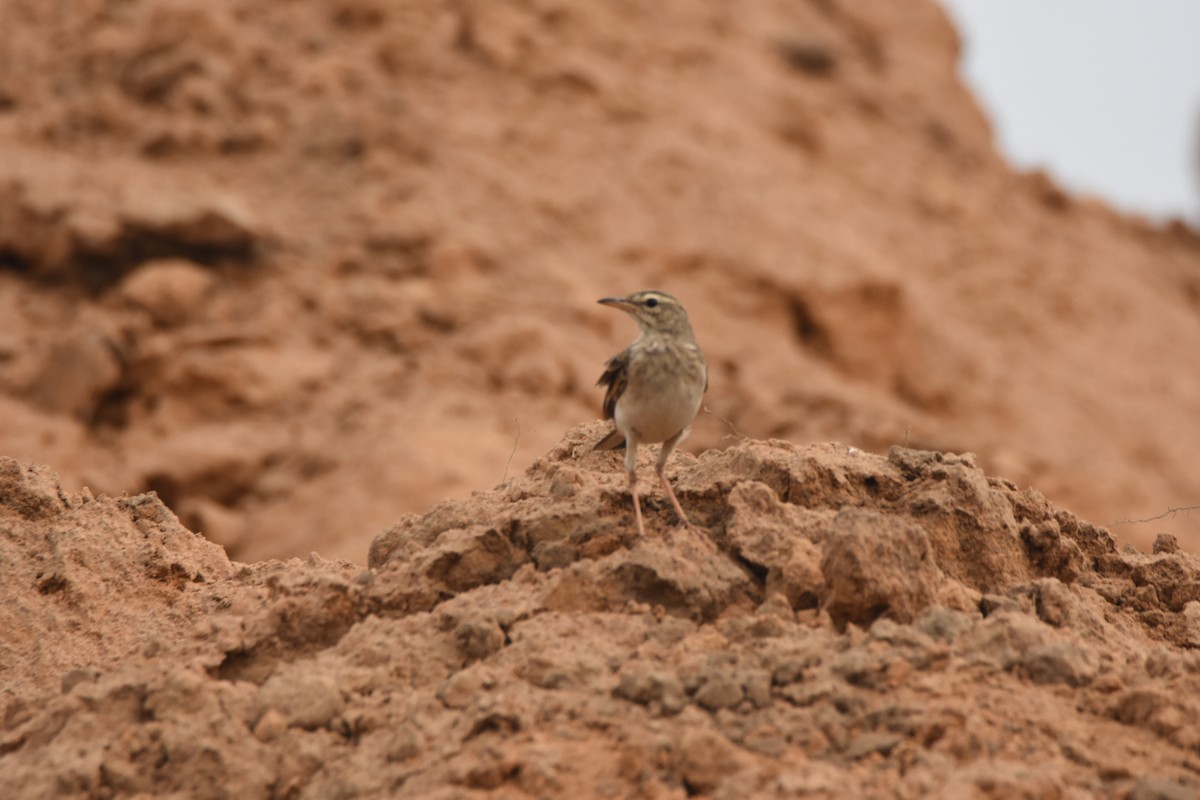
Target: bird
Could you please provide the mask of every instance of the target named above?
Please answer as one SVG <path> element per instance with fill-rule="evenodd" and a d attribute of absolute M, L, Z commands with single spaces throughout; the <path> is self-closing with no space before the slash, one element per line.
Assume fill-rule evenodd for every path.
<path fill-rule="evenodd" d="M 638 445 L 663 443 L 656 464 L 656 472 L 679 518 L 686 527 L 691 525 L 665 475 L 665 467 L 676 446 L 686 437 L 708 387 L 707 364 L 697 343 L 685 309 L 678 299 L 664 291 L 644 290 L 625 297 L 609 297 L 598 300 L 600 304 L 627 312 L 639 326 L 640 336 L 633 344 L 607 362 L 597 385 L 606 387 L 603 405 L 604 418 L 614 421 L 614 430 L 594 446 L 594 450 L 613 450 L 626 447 L 625 466 L 639 534 L 646 535 L 638 494 L 636 468 Z"/>

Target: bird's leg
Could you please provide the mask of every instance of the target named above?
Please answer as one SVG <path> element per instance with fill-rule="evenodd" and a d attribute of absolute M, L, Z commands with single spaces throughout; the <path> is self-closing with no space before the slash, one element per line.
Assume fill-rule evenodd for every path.
<path fill-rule="evenodd" d="M 666 464 L 675 447 L 686 435 L 688 431 L 686 428 L 664 442 L 656 466 L 656 472 L 679 518 L 687 528 L 693 527 L 683 510 L 665 474 Z"/>
<path fill-rule="evenodd" d="M 639 536 L 645 538 L 645 530 L 642 516 L 637 488 L 636 460 L 637 443 L 633 436 L 626 436 L 626 450 L 625 464 L 628 477 L 630 491 L 634 507 Z"/>
<path fill-rule="evenodd" d="M 645 532 L 637 488 L 637 479 L 636 472 L 629 472 L 629 486 L 635 511 L 636 520 L 639 536 L 645 538 Z"/>

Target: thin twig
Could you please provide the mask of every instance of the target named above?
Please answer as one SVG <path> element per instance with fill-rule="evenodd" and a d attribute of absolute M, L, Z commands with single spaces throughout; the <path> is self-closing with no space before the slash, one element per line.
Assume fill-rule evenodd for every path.
<path fill-rule="evenodd" d="M 906 426 L 904 441 L 904 448 L 908 450 L 909 444 L 909 437 L 911 426 Z"/>
<path fill-rule="evenodd" d="M 1122 525 L 1147 523 L 1171 517 L 1178 513 L 1200 510 L 1200 505 L 1189 505 L 1191 506 L 1172 507 L 1157 516 L 1141 519 L 1120 519 L 1111 523 L 1107 527 L 1114 527 Z"/>
<path fill-rule="evenodd" d="M 507 473 L 512 460 L 516 453 L 521 435 L 521 430 L 519 422 L 519 418 L 514 418 L 517 430 L 512 450 L 506 463 L 501 483 L 505 483 L 507 480 Z"/>
<path fill-rule="evenodd" d="M 722 422 L 726 424 L 733 433 L 722 436 L 723 440 L 729 438 L 734 438 L 740 441 L 747 441 L 749 437 L 743 435 L 731 421 L 715 413 L 705 404 L 702 409 L 707 413 L 712 415 Z"/>

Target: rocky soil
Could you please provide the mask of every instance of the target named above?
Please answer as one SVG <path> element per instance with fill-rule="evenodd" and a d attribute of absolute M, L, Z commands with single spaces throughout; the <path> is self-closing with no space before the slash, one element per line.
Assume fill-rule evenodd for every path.
<path fill-rule="evenodd" d="M 725 4 L 377 0 L 85 0 L 67 14 L 42 0 L 5 0 L 0 18 L 0 454 L 53 466 L 71 491 L 156 492 L 187 523 L 246 561 L 318 552 L 363 563 L 371 538 L 398 517 L 517 475 L 575 424 L 599 416 L 595 380 L 604 361 L 634 336 L 630 325 L 594 300 L 643 288 L 665 288 L 685 300 L 712 365 L 711 393 L 689 445 L 696 452 L 729 444 L 731 435 L 849 443 L 879 453 L 894 444 L 978 453 L 983 465 L 1100 524 L 1200 503 L 1200 347 L 1200 266 L 1200 236 L 1181 224 L 1153 226 L 1064 193 L 1044 176 L 1015 174 L 995 152 L 989 125 L 956 75 L 959 41 L 942 11 L 930 0 L 764 0 L 747 8 Z M 1145 549 L 1164 530 L 1196 547 L 1196 515 L 1112 529 Z"/>
<path fill-rule="evenodd" d="M 885 458 L 843 445 L 753 441 L 679 460 L 677 489 L 697 527 L 676 527 L 665 497 L 648 501 L 650 536 L 636 538 L 618 455 L 590 451 L 604 426 L 576 427 L 525 474 L 484 493 L 405 518 L 373 541 L 368 569 L 318 558 L 240 566 L 187 528 L 153 495 L 113 498 L 65 493 L 49 470 L 0 461 L 0 526 L 10 597 L 3 609 L 5 675 L 0 756 L 0 796 L 103 797 L 177 793 L 189 797 L 626 797 L 1185 798 L 1200 794 L 1200 559 L 1164 535 L 1151 555 L 1116 547 L 1112 535 L 977 467 L 973 456 L 893 448 Z"/>
<path fill-rule="evenodd" d="M 1200 503 L 1200 234 L 1179 222 L 1155 226 L 1063 192 L 1042 174 L 1017 174 L 996 154 L 987 122 L 957 77 L 958 37 L 928 0 L 594 3 L 577 0 L 311 0 L 79 0 L 69 12 L 41 0 L 5 0 L 0 14 L 0 797 L 803 797 L 1180 800 L 1200 796 L 1200 567 L 1198 514 L 1163 512 Z M 696 527 L 681 528 L 656 486 L 646 501 L 649 536 L 636 537 L 619 454 L 597 452 L 600 365 L 635 333 L 596 298 L 643 288 L 665 288 L 685 301 L 712 370 L 706 405 L 670 473 Z"/>

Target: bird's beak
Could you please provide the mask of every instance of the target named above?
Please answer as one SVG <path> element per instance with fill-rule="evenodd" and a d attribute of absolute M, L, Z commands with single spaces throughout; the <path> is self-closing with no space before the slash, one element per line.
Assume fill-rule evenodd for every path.
<path fill-rule="evenodd" d="M 632 312 L 636 310 L 637 306 L 625 298 L 603 298 L 598 301 L 598 303 L 620 309 L 627 312 Z"/>

